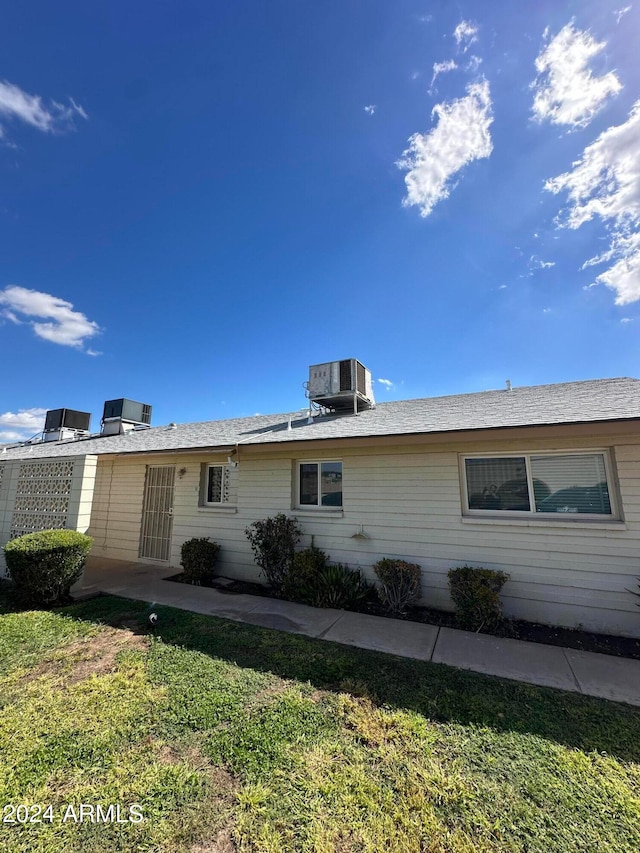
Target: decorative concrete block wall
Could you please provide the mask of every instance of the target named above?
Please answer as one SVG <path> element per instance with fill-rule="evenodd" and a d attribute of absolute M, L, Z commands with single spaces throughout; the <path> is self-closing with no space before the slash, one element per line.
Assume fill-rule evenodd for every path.
<path fill-rule="evenodd" d="M 97 462 L 96 455 L 42 460 L 30 460 L 0 461 L 0 546 L 18 536 L 39 530 L 68 528 L 84 532 L 89 528 Z M 0 575 L 5 573 L 4 556 L 0 550 Z"/>

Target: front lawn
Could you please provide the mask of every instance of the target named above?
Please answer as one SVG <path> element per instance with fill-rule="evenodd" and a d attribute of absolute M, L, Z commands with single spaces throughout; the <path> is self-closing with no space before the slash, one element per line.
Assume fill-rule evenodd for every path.
<path fill-rule="evenodd" d="M 166 608 L 156 608 L 161 620 L 152 636 L 146 630 L 147 606 L 109 596 L 53 612 L 3 613 L 0 622 L 0 804 L 53 804 L 51 822 L 0 824 L 0 849 L 12 852 L 53 851 L 221 851 L 342 851 L 430 851 L 444 853 L 491 851 L 636 853 L 640 848 L 640 710 L 578 695 L 534 687 Z M 78 819 L 80 804 L 119 804 L 125 821 L 132 803 L 142 806 L 142 822 L 94 822 Z M 70 804 L 77 808 L 64 823 L 61 818 Z"/>

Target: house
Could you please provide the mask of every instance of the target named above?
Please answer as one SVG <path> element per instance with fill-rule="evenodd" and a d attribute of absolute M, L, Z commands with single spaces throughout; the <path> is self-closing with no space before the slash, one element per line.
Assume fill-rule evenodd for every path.
<path fill-rule="evenodd" d="M 315 394 L 323 409 L 294 416 L 286 414 L 144 428 L 109 418 L 102 434 L 67 438 L 8 448 L 0 453 L 0 543 L 29 530 L 68 526 L 94 536 L 93 555 L 179 567 L 181 543 L 194 536 L 210 536 L 221 544 L 220 571 L 229 577 L 260 580 L 244 530 L 251 522 L 283 511 L 298 518 L 307 545 L 311 538 L 332 557 L 371 575 L 371 566 L 382 556 L 399 557 L 422 565 L 424 601 L 434 607 L 451 608 L 446 570 L 466 563 L 507 571 L 512 577 L 503 590 L 505 613 L 516 618 L 630 636 L 640 636 L 640 611 L 631 592 L 640 573 L 640 380 L 628 378 L 604 379 L 373 404 L 367 372 L 356 383 L 360 390 L 330 399 L 326 390 Z"/>

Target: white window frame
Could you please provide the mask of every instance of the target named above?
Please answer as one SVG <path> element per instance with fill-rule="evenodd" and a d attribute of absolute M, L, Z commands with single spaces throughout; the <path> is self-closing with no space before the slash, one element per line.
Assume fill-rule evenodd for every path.
<path fill-rule="evenodd" d="M 459 469 L 463 516 L 472 517 L 499 519 L 503 518 L 534 519 L 541 521 L 586 521 L 607 522 L 621 520 L 620 505 L 617 492 L 617 482 L 614 476 L 614 468 L 610 448 L 600 448 L 560 449 L 549 450 L 543 449 L 520 451 L 463 453 L 459 455 Z M 611 510 L 611 514 L 540 512 L 536 512 L 530 458 L 540 456 L 580 456 L 601 454 L 604 459 L 605 473 Z M 524 458 L 526 470 L 530 506 L 529 510 L 470 509 L 469 504 L 465 460 L 470 459 L 489 459 L 491 458 Z"/>
<path fill-rule="evenodd" d="M 302 459 L 296 461 L 295 492 L 295 497 L 294 504 L 295 508 L 302 510 L 317 511 L 342 511 L 344 506 L 344 498 L 339 506 L 322 505 L 322 503 L 310 504 L 302 504 L 300 501 L 301 469 L 301 465 L 314 464 L 318 466 L 324 464 L 340 464 L 341 468 L 341 473 L 343 473 L 343 459 Z M 319 502 L 321 498 L 321 490 L 319 485 L 317 499 Z M 318 471 L 318 485 L 320 482 L 320 471 Z"/>
<path fill-rule="evenodd" d="M 206 469 L 204 481 L 204 485 L 203 506 L 208 507 L 217 507 L 230 505 L 229 499 L 218 501 L 208 501 L 209 487 L 209 482 L 210 470 L 213 468 L 222 468 L 221 498 L 224 498 L 225 490 L 225 479 L 226 481 L 226 490 L 228 496 L 230 487 L 229 478 L 230 466 L 225 464 L 212 462 L 206 464 Z"/>

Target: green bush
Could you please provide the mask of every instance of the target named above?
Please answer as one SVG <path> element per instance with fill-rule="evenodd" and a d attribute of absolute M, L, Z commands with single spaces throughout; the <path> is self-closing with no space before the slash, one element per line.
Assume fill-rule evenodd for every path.
<path fill-rule="evenodd" d="M 342 564 L 338 563 L 323 566 L 319 571 L 305 582 L 300 584 L 299 600 L 316 607 L 343 609 L 353 607 L 370 597 L 373 590 L 372 586 L 364 580 L 358 570 L 353 570 Z"/>
<path fill-rule="evenodd" d="M 63 601 L 69 594 L 70 589 L 80 578 L 89 552 L 93 543 L 93 538 L 76 531 L 64 529 L 39 531 L 13 539 L 4 546 L 4 550 L 8 573 L 13 583 L 17 598 L 23 603 L 31 605 L 48 605 Z"/>
<path fill-rule="evenodd" d="M 417 602 L 421 595 L 421 566 L 398 559 L 383 558 L 372 567 L 382 585 L 377 590 L 378 596 L 392 616 L 401 616 L 405 614 L 408 608 Z"/>
<path fill-rule="evenodd" d="M 324 570 L 328 560 L 328 555 L 323 551 L 315 546 L 312 539 L 311 547 L 295 552 L 290 570 L 284 578 L 281 591 L 285 597 L 294 601 L 300 601 L 304 603 L 310 603 L 304 598 L 315 577 Z"/>
<path fill-rule="evenodd" d="M 502 604 L 499 592 L 511 576 L 501 571 L 467 566 L 451 569 L 448 573 L 451 595 L 456 607 L 457 614 L 463 626 L 472 630 L 495 629 L 502 620 Z"/>
<path fill-rule="evenodd" d="M 302 533 L 295 518 L 288 518 L 282 512 L 273 517 L 253 522 L 245 531 L 251 545 L 257 565 L 261 567 L 262 571 L 269 585 L 277 592 L 281 592 L 292 567 L 296 545 Z"/>
<path fill-rule="evenodd" d="M 189 583 L 197 585 L 210 583 L 215 575 L 215 567 L 220 548 L 219 544 L 208 537 L 193 538 L 184 542 L 181 549 L 181 565 L 184 570 L 184 580 Z"/>

